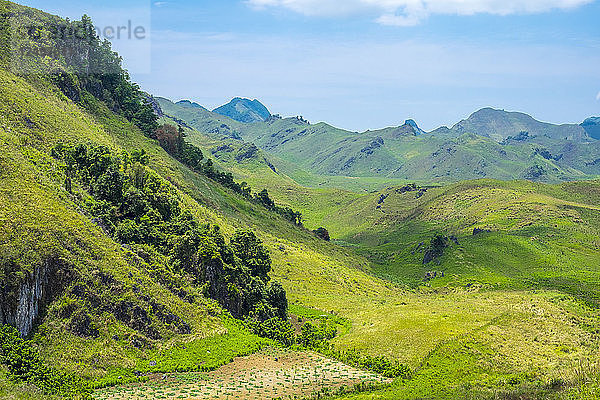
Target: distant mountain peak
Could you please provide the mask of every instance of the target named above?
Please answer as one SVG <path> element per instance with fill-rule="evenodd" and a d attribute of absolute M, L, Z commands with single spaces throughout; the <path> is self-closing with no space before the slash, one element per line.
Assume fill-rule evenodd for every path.
<path fill-rule="evenodd" d="M 492 138 L 498 142 L 502 142 L 508 138 L 517 136 L 522 132 L 528 132 L 530 136 L 546 137 L 558 140 L 584 141 L 589 139 L 589 138 L 582 126 L 571 124 L 557 125 L 538 121 L 528 114 L 486 107 L 479 110 L 472 114 L 468 118 L 457 123 L 451 130 L 458 134 L 467 133 L 475 133 L 478 135 Z"/>
<path fill-rule="evenodd" d="M 256 99 L 252 100 L 244 98 L 236 97 L 227 104 L 213 110 L 213 112 L 233 119 L 239 122 L 245 123 L 262 122 L 266 121 L 271 117 L 271 113 L 269 111 L 261 102 Z"/>
<path fill-rule="evenodd" d="M 600 117 L 590 117 L 585 120 L 581 125 L 581 126 L 586 132 L 592 138 L 600 140 Z"/>
<path fill-rule="evenodd" d="M 186 107 L 201 108 L 199 109 L 207 110 L 206 108 L 197 103 L 193 102 L 189 100 L 181 100 L 174 104 L 180 105 Z"/>
<path fill-rule="evenodd" d="M 421 129 L 413 119 L 408 119 L 405 121 L 405 125 L 412 127 L 415 133 L 415 135 L 419 135 L 426 134 L 426 132 Z"/>

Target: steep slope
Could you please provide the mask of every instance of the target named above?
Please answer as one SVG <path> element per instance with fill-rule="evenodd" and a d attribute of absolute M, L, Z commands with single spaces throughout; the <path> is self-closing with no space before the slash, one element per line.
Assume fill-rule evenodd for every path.
<path fill-rule="evenodd" d="M 271 116 L 271 114 L 265 106 L 259 101 L 240 98 L 234 98 L 227 104 L 219 107 L 213 110 L 214 113 L 226 116 L 236 121 L 244 123 L 261 122 L 267 121 Z"/>
<path fill-rule="evenodd" d="M 168 283 L 169 269 L 158 260 L 141 258 L 127 246 L 122 246 L 106 234 L 82 207 L 80 196 L 85 193 L 73 182 L 73 196 L 64 188 L 64 169 L 49 153 L 57 143 L 97 143 L 121 150 L 119 142 L 123 140 L 146 147 L 156 156 L 156 146 L 145 144 L 142 133 L 125 121 L 113 116 L 110 122 L 113 129 L 119 129 L 119 136 L 114 136 L 92 116 L 84 112 L 50 87 L 38 88 L 13 75 L 0 70 L 2 106 L 2 204 L 0 213 L 2 221 L 2 294 L 3 322 L 13 323 L 24 333 L 32 336 L 50 365 L 56 365 L 103 384 L 112 382 L 118 375 L 132 380 L 137 365 L 148 365 L 148 357 L 153 357 L 157 343 L 170 348 L 183 339 L 191 342 L 208 337 L 221 336 L 224 344 L 229 340 L 241 340 L 252 348 L 261 342 L 247 333 L 235 334 L 237 328 L 223 320 L 219 306 L 200 295 L 198 290 L 185 283 Z M 197 205 L 181 198 L 195 214 L 217 220 L 215 214 Z M 224 363 L 231 356 L 242 352 L 233 347 L 210 362 Z M 21 122 L 27 117 L 28 124 Z"/>

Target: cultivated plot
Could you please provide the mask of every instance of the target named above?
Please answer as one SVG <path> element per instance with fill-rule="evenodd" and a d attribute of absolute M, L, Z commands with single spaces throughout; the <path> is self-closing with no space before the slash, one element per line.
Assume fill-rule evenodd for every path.
<path fill-rule="evenodd" d="M 136 400 L 159 399 L 212 399 L 216 400 L 239 399 L 252 400 L 284 398 L 308 398 L 320 393 L 333 392 L 343 387 L 351 388 L 357 385 L 381 385 L 392 381 L 378 375 L 348 366 L 340 362 L 331 360 L 313 352 L 301 352 L 278 349 L 266 349 L 261 352 L 250 356 L 237 358 L 233 362 L 210 373 L 191 373 L 160 375 L 153 376 L 149 382 L 103 389 L 95 392 L 94 397 L 99 400 L 117 400 L 126 399 Z"/>

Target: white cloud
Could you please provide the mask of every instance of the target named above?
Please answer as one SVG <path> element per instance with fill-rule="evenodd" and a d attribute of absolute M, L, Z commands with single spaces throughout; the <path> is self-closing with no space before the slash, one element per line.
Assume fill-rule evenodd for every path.
<path fill-rule="evenodd" d="M 600 93 L 599 91 L 596 97 L 596 100 L 600 101 Z"/>
<path fill-rule="evenodd" d="M 336 16 L 369 12 L 378 15 L 376 21 L 382 25 L 412 26 L 416 25 L 424 19 L 433 14 L 460 15 L 491 14 L 495 15 L 528 14 L 545 12 L 555 9 L 570 9 L 595 1 L 593 0 L 347 0 L 343 1 L 337 0 L 245 0 L 250 6 L 260 9 L 272 7 L 285 8 L 309 16 Z"/>

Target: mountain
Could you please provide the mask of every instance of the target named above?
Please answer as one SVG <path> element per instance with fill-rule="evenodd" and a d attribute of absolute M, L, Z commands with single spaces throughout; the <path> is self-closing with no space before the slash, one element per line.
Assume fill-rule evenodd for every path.
<path fill-rule="evenodd" d="M 175 103 L 183 107 L 199 108 L 199 109 L 203 110 L 208 111 L 207 109 L 197 103 L 193 102 L 189 100 L 182 100 Z"/>
<path fill-rule="evenodd" d="M 167 115 L 175 119 L 175 121 L 184 124 L 208 134 L 216 134 L 235 139 L 241 139 L 239 133 L 243 124 L 228 117 L 212 112 L 201 106 L 195 106 L 190 102 L 182 101 L 175 103 L 170 100 L 160 97 L 154 98 L 162 111 Z"/>
<path fill-rule="evenodd" d="M 586 119 L 581 125 L 582 127 L 590 137 L 600 140 L 600 117 L 593 117 Z"/>
<path fill-rule="evenodd" d="M 263 122 L 269 119 L 271 115 L 267 108 L 257 100 L 252 100 L 240 98 L 234 98 L 227 104 L 213 110 L 214 113 L 229 117 L 236 121 L 244 123 Z"/>
<path fill-rule="evenodd" d="M 427 133 L 420 128 L 419 128 L 416 122 L 412 119 L 409 119 L 405 121 L 404 125 L 408 125 L 412 127 L 417 135 L 421 135 Z"/>
<path fill-rule="evenodd" d="M 523 132 L 527 132 L 530 138 L 538 138 L 542 140 L 546 138 L 558 140 L 573 141 L 579 142 L 589 140 L 589 137 L 581 126 L 574 124 L 555 125 L 538 121 L 526 114 L 518 112 L 510 112 L 489 108 L 485 108 L 473 113 L 468 119 L 458 122 L 451 130 L 457 134 L 468 133 L 474 133 L 481 136 L 489 137 L 499 142 L 503 141 L 510 137 L 516 137 Z"/>
<path fill-rule="evenodd" d="M 308 173 L 324 177 L 343 176 L 367 178 L 371 177 L 426 182 L 454 182 L 466 179 L 491 178 L 508 180 L 513 179 L 527 179 L 549 182 L 586 179 L 600 174 L 600 142 L 590 138 L 579 125 L 554 125 L 542 123 L 525 114 L 483 109 L 450 129 L 442 127 L 425 135 L 413 120 L 401 126 L 359 133 L 335 128 L 325 123 L 311 124 L 300 118 L 271 118 L 265 122 L 245 124 L 217 114 L 181 107 L 163 98 L 160 103 L 167 114 L 188 122 L 190 126 L 200 133 L 218 134 L 252 143 L 278 159 Z"/>

